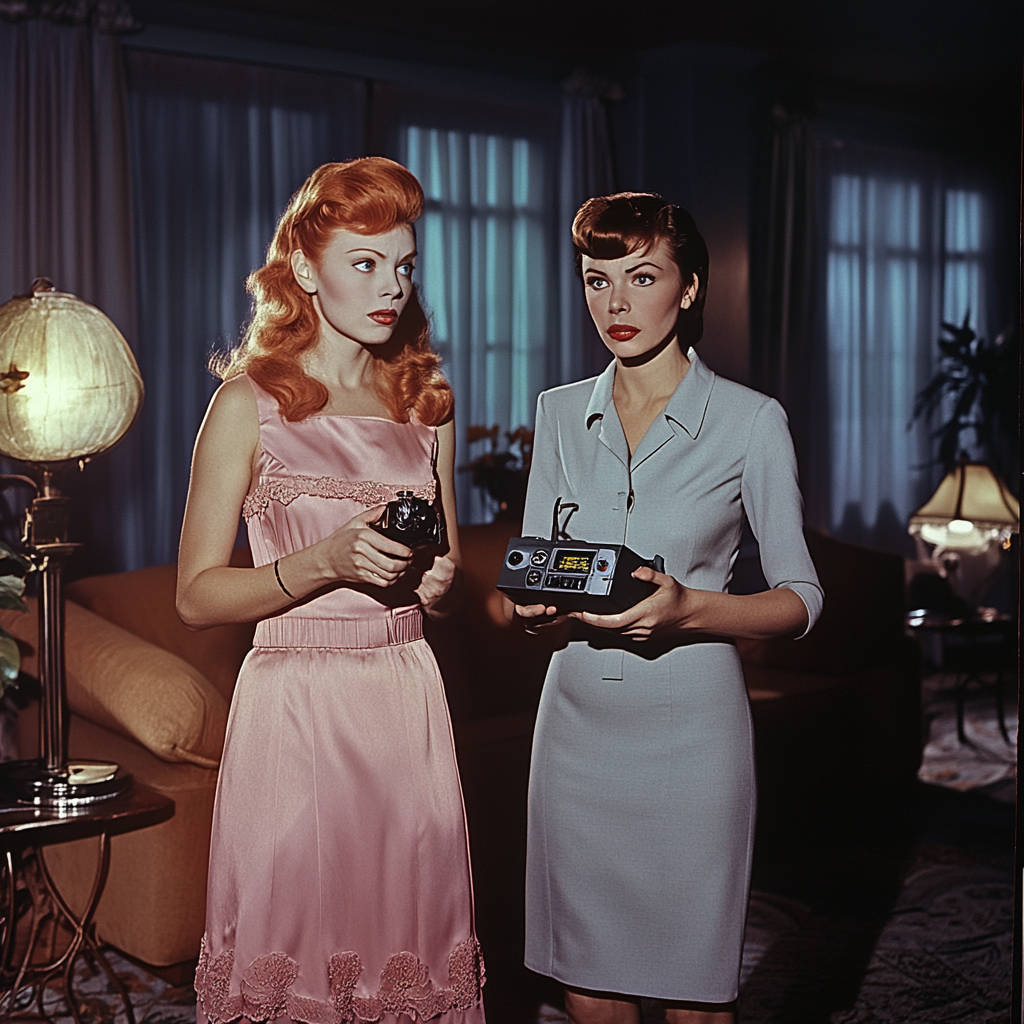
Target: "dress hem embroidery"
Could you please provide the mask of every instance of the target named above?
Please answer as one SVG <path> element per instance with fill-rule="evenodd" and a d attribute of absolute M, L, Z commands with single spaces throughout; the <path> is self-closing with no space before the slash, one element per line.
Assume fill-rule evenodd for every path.
<path fill-rule="evenodd" d="M 269 1021 L 284 1015 L 302 1024 L 373 1024 L 387 1014 L 405 1013 L 426 1022 L 453 1010 L 467 1010 L 478 1002 L 486 975 L 478 941 L 474 936 L 457 945 L 448 958 L 448 987 L 438 987 L 430 980 L 428 968 L 411 951 L 392 954 L 382 971 L 377 994 L 366 998 L 355 996 L 355 987 L 363 968 L 360 956 L 352 950 L 331 955 L 327 966 L 331 995 L 330 1002 L 296 995 L 291 991 L 300 966 L 287 954 L 275 952 L 258 957 L 244 970 L 238 994 L 231 995 L 231 980 L 234 963 L 234 950 L 227 950 L 212 959 L 208 954 L 204 937 L 196 970 L 195 987 L 202 1009 L 211 1024 L 226 1024 L 244 1018 L 253 1022 Z"/>

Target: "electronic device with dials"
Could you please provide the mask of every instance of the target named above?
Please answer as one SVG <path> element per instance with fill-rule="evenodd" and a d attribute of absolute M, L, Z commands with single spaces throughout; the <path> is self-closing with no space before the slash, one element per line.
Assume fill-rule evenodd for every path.
<path fill-rule="evenodd" d="M 657 584 L 632 577 L 632 573 L 642 565 L 664 573 L 664 562 L 661 556 L 645 559 L 624 545 L 576 541 L 565 536 L 558 526 L 559 513 L 565 509 L 576 510 L 578 506 L 571 503 L 563 504 L 560 497 L 555 503 L 551 540 L 529 537 L 512 538 L 508 545 L 496 587 L 518 605 L 543 604 L 556 607 L 560 612 L 588 611 L 600 614 L 613 614 L 629 608 L 655 592 Z"/>

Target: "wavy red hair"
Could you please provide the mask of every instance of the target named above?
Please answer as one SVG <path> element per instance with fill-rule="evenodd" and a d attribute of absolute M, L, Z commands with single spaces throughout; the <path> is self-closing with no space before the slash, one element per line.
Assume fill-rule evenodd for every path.
<path fill-rule="evenodd" d="M 382 157 L 367 157 L 346 162 L 325 164 L 314 171 L 290 201 L 276 228 L 264 266 L 250 274 L 246 287 L 252 297 L 252 315 L 240 345 L 212 367 L 223 380 L 245 373 L 276 399 L 283 418 L 299 422 L 323 409 L 330 398 L 326 386 L 303 370 L 301 356 L 315 347 L 320 337 L 320 321 L 311 297 L 296 282 L 289 262 L 293 251 L 300 250 L 318 266 L 334 231 L 340 228 L 366 235 L 382 234 L 405 224 L 411 225 L 423 212 L 423 190 L 412 173 L 398 163 Z M 453 408 L 452 390 L 440 371 L 440 358 L 431 347 L 429 326 L 414 286 L 389 342 L 372 349 L 375 391 L 397 421 L 405 422 L 413 415 L 424 424 L 437 425 L 450 418 Z"/>

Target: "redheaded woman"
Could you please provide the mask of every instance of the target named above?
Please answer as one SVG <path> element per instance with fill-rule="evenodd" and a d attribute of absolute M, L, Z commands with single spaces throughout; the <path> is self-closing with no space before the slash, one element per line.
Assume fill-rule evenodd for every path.
<path fill-rule="evenodd" d="M 205 939 L 196 978 L 200 1022 L 292 1020 L 315 1024 L 411 1019 L 482 1023 L 481 964 L 474 930 L 465 821 L 445 700 L 435 662 L 422 636 L 422 614 L 442 614 L 460 563 L 453 490 L 454 440 L 451 391 L 441 375 L 411 277 L 416 257 L 413 223 L 422 212 L 422 190 L 408 170 L 381 157 L 319 167 L 296 194 L 279 222 L 264 266 L 249 278 L 255 311 L 243 343 L 232 355 L 197 439 L 179 557 L 178 610 L 189 627 L 261 620 L 234 692 L 214 812 Z M 369 527 L 401 489 L 440 504 L 447 522 L 448 553 L 419 566 L 412 550 Z M 246 518 L 255 569 L 229 566 L 239 514 Z"/>

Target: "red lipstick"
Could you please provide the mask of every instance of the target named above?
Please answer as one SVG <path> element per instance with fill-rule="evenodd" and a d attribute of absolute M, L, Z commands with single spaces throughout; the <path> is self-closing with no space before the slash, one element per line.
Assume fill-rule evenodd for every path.
<path fill-rule="evenodd" d="M 397 312 L 393 309 L 382 309 L 371 313 L 367 315 L 376 322 L 384 326 L 390 326 L 394 324 L 398 316 Z"/>
<path fill-rule="evenodd" d="M 607 329 L 607 333 L 614 341 L 627 341 L 639 334 L 641 329 L 627 324 L 614 324 Z"/>

